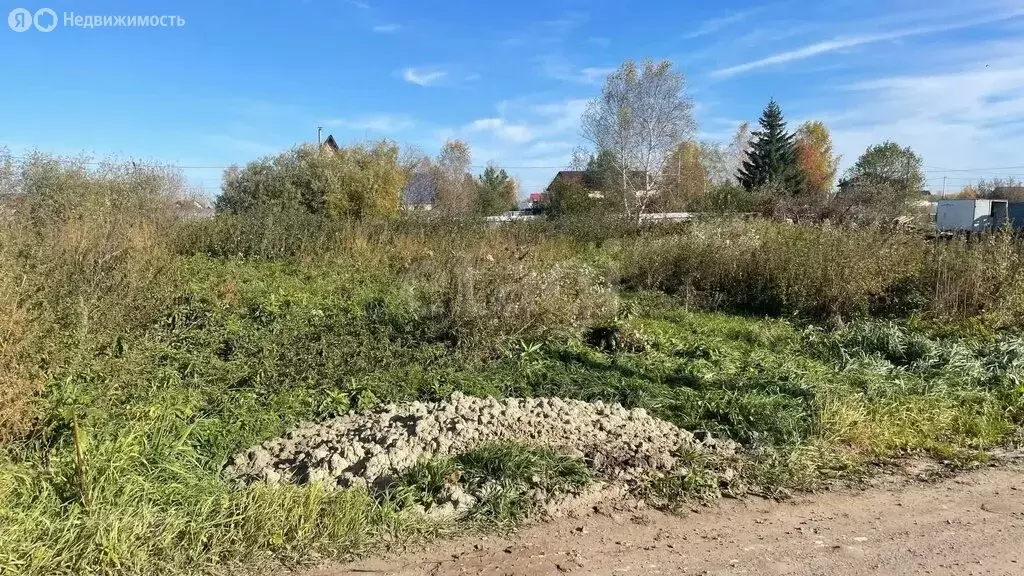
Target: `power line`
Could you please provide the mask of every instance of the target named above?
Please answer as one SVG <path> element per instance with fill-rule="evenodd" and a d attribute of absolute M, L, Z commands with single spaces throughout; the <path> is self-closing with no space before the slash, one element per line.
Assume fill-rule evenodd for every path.
<path fill-rule="evenodd" d="M 991 168 L 980 168 L 958 169 L 924 166 L 925 170 L 922 172 L 969 172 L 986 173 L 998 170 L 1024 169 L 1024 166 L 995 167 Z"/>

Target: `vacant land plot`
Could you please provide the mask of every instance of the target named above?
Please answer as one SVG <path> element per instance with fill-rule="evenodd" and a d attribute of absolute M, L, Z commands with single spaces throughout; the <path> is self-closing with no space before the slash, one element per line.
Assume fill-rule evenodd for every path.
<path fill-rule="evenodd" d="M 32 196 L 27 210 L 0 230 L 0 437 L 0 568 L 16 574 L 191 573 L 237 567 L 252 571 L 281 562 L 344 559 L 441 536 L 514 527 L 535 516 L 552 500 L 616 481 L 631 495 L 669 512 L 728 493 L 784 497 L 837 479 L 869 476 L 876 462 L 910 454 L 946 460 L 953 467 L 985 460 L 991 448 L 1022 443 L 1024 346 L 1018 331 L 1023 298 L 1021 245 L 1009 237 L 936 245 L 911 234 L 733 221 L 641 229 L 589 221 L 486 229 L 473 223 L 436 221 L 328 222 L 303 215 L 275 213 L 184 224 L 171 218 L 151 181 L 129 171 L 88 178 L 73 194 Z M 376 414 L 388 404 L 445 403 L 456 393 L 475 398 L 555 398 L 593 403 L 578 413 L 653 419 L 684 441 L 667 455 L 636 437 L 622 439 L 623 451 L 646 458 L 648 473 L 635 473 L 586 447 L 544 446 L 544 435 L 468 445 L 393 467 L 385 482 L 346 489 L 363 442 L 324 448 L 321 483 L 312 478 L 232 478 L 224 469 L 253 447 L 274 441 L 284 459 L 317 453 L 319 445 L 284 451 L 288 432 L 350 413 Z M 506 404 L 477 418 L 513 418 Z M 542 405 L 559 419 L 570 412 Z"/>

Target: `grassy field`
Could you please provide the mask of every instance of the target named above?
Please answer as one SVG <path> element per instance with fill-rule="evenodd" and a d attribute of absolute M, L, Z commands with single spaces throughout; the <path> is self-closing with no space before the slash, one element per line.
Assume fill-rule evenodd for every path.
<path fill-rule="evenodd" d="M 513 527 L 532 513 L 524 488 L 534 478 L 550 489 L 583 485 L 590 477 L 583 463 L 545 451 L 498 445 L 416 467 L 386 496 L 311 487 L 234 486 L 219 476 L 230 455 L 306 421 L 396 400 L 444 398 L 453 391 L 492 396 L 559 396 L 637 406 L 687 429 L 704 429 L 744 444 L 739 476 L 723 487 L 707 473 L 722 463 L 694 454 L 690 475 L 656 479 L 635 489 L 668 508 L 685 500 L 753 490 L 776 495 L 815 488 L 833 478 L 867 474 L 878 460 L 918 453 L 956 461 L 984 458 L 986 448 L 1024 442 L 1024 340 L 1020 339 L 1022 247 L 1010 237 L 995 236 L 979 242 L 931 243 L 921 237 L 875 229 L 810 228 L 763 221 L 728 221 L 637 230 L 594 221 L 487 228 L 471 223 L 405 221 L 330 223 L 299 215 L 270 214 L 183 224 L 168 216 L 158 180 L 116 170 L 102 177 L 63 175 L 44 190 L 76 190 L 76 194 L 36 194 L 28 211 L 2 221 L 0 244 L 0 572 L 19 574 L 148 574 L 256 570 L 267 562 L 351 556 L 456 531 Z M 437 491 L 437 479 L 456 470 L 475 483 L 498 477 L 504 487 L 457 525 L 430 523 L 408 510 Z"/>

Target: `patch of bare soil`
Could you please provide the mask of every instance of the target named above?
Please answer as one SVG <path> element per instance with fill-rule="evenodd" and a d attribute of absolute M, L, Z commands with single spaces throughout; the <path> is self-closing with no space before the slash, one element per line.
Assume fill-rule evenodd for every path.
<path fill-rule="evenodd" d="M 1024 575 L 1024 467 L 1020 463 L 947 477 L 926 475 L 879 478 L 862 490 L 844 490 L 804 496 L 782 503 L 759 499 L 725 500 L 716 505 L 677 516 L 633 506 L 599 506 L 589 515 L 536 525 L 507 538 L 470 538 L 438 544 L 428 550 L 325 567 L 307 572 L 302 576 L 538 575 L 589 574 L 611 575 L 700 574 L 802 575 L 903 574 L 954 575 Z"/>

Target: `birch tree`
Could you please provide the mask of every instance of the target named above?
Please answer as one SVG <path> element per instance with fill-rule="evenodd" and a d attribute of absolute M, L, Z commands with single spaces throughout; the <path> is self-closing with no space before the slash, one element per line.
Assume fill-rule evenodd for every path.
<path fill-rule="evenodd" d="M 636 220 L 655 199 L 664 170 L 665 160 L 678 145 L 692 136 L 696 129 L 696 124 L 692 116 L 693 103 L 684 95 L 684 79 L 683 74 L 673 71 L 671 61 L 655 62 L 648 60 L 640 66 L 628 59 L 617 71 L 609 75 L 600 96 L 590 102 L 582 119 L 582 135 L 600 151 L 611 151 L 618 160 L 616 174 L 621 181 L 623 190 L 623 208 L 627 217 Z"/>
<path fill-rule="evenodd" d="M 461 140 L 454 139 L 446 141 L 434 165 L 437 206 L 446 215 L 450 216 L 467 214 L 471 212 L 474 206 L 475 192 L 475 181 L 468 171 L 471 163 L 471 152 L 469 146 Z"/>

